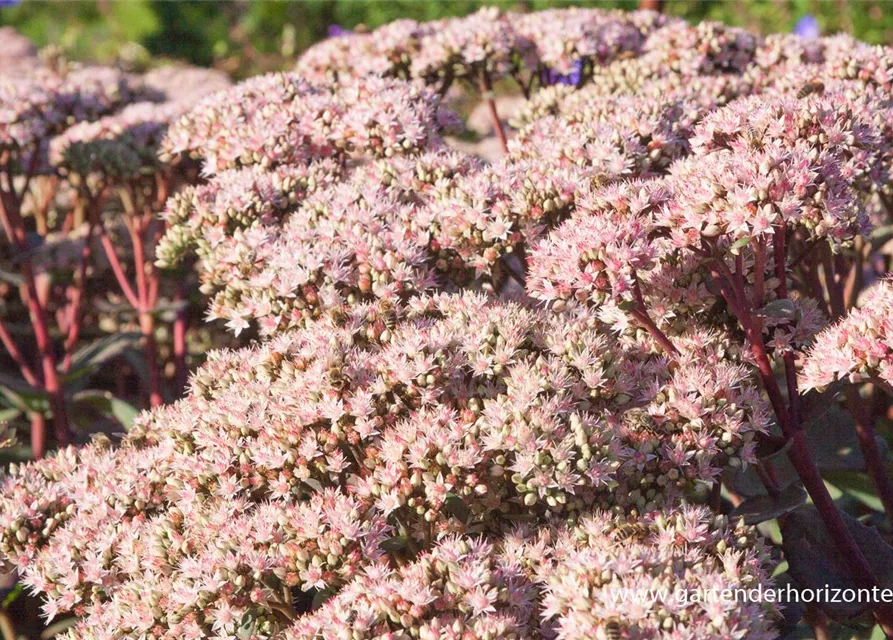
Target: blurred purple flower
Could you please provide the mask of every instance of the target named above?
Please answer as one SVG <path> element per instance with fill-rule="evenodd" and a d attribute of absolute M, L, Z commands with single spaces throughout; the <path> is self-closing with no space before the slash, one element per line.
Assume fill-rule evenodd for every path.
<path fill-rule="evenodd" d="M 548 67 L 544 68 L 541 75 L 541 80 L 544 85 L 549 86 L 557 84 L 569 85 L 578 86 L 581 80 L 583 63 L 580 59 L 574 62 L 573 67 L 570 73 L 565 75 L 559 73 Z"/>
<path fill-rule="evenodd" d="M 338 37 L 348 35 L 352 33 L 352 30 L 345 28 L 337 24 L 333 24 L 328 27 L 328 37 Z M 0 0 L 1 3 L 4 0 Z"/>
<path fill-rule="evenodd" d="M 821 34 L 820 26 L 816 17 L 810 14 L 807 14 L 798 21 L 794 28 L 794 33 L 803 38 L 809 40 L 817 39 Z"/>

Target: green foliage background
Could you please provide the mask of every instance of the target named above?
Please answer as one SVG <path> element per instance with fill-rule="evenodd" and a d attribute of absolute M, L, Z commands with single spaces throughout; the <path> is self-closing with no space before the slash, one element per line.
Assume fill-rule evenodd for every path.
<path fill-rule="evenodd" d="M 400 17 L 427 20 L 472 12 L 483 5 L 492 4 L 521 11 L 576 4 L 588 6 L 636 8 L 637 0 L 614 0 L 598 2 L 575 2 L 564 0 L 378 0 L 209 1 L 201 2 L 161 0 L 77 0 L 41 2 L 24 0 L 20 4 L 0 8 L 0 23 L 14 26 L 41 46 L 58 43 L 73 58 L 107 61 L 119 59 L 142 65 L 152 57 L 177 58 L 197 64 L 219 66 L 239 76 L 281 66 L 306 47 L 326 36 L 329 25 L 336 24 L 349 28 L 362 24 L 372 28 Z M 825 34 L 843 30 L 872 43 L 893 43 L 893 7 L 883 0 L 731 0 L 707 2 L 702 0 L 667 0 L 664 11 L 694 21 L 713 19 L 767 33 L 790 31 L 802 15 L 816 15 Z"/>

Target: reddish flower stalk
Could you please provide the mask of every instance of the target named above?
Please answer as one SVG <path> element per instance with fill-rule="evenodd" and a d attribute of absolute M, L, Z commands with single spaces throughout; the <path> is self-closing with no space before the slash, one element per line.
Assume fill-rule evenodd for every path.
<path fill-rule="evenodd" d="M 481 94 L 487 105 L 495 132 L 500 142 L 503 152 L 508 153 L 508 145 L 506 135 L 496 107 L 492 83 L 486 71 L 482 69 L 479 84 Z"/>
<path fill-rule="evenodd" d="M 634 274 L 633 281 L 633 289 L 636 307 L 632 309 L 630 313 L 639 323 L 643 325 L 667 353 L 672 356 L 678 356 L 679 352 L 663 331 L 658 327 L 648 314 L 639 283 L 638 279 Z"/>
<path fill-rule="evenodd" d="M 49 334 L 47 312 L 38 295 L 37 285 L 30 259 L 27 255 L 27 245 L 24 222 L 21 215 L 21 207 L 22 197 L 15 192 L 11 176 L 7 175 L 7 188 L 0 192 L 0 218 L 11 243 L 22 256 L 20 263 L 20 274 L 24 280 L 23 297 L 29 312 L 35 339 L 42 366 L 42 388 L 48 395 L 53 415 L 56 439 L 61 446 L 71 443 L 71 438 L 64 395 L 57 371 L 57 362 Z M 34 458 L 41 458 L 45 453 L 45 428 L 36 423 L 38 433 L 31 434 L 35 446 L 33 452 Z M 27 182 L 21 193 L 27 189 Z"/>
<path fill-rule="evenodd" d="M 786 403 L 776 380 L 761 331 L 756 324 L 749 308 L 739 273 L 732 275 L 719 255 L 715 260 L 727 282 L 722 288 L 724 296 L 744 329 L 762 381 L 782 431 L 791 444 L 788 457 L 820 515 L 830 535 L 859 586 L 865 588 L 872 588 L 878 584 L 876 575 L 843 520 L 823 481 L 811 452 L 803 425 L 799 420 L 796 396 L 792 396 L 790 408 Z M 876 614 L 880 622 L 893 622 L 888 612 L 879 609 Z M 778 232 L 773 243 L 775 252 L 783 234 Z M 796 394 L 796 373 L 793 373 L 793 388 Z M 779 271 L 785 276 L 783 262 Z M 790 374 L 786 374 L 786 379 L 790 385 Z"/>
<path fill-rule="evenodd" d="M 173 349 L 175 373 L 176 394 L 181 394 L 185 391 L 188 380 L 187 347 L 186 338 L 188 323 L 187 309 L 186 305 L 188 301 L 185 285 L 181 279 L 177 286 L 174 299 L 175 303 L 183 306 L 177 310 L 173 326 Z"/>
<path fill-rule="evenodd" d="M 139 317 L 140 330 L 143 335 L 143 348 L 150 386 L 149 390 L 150 404 L 155 407 L 163 404 L 162 383 L 157 357 L 157 345 L 154 338 L 154 317 L 152 312 L 151 293 L 153 288 L 147 281 L 145 272 L 147 267 L 146 263 L 143 238 L 139 230 L 128 224 L 133 244 L 137 286 L 136 291 L 126 276 L 111 240 L 100 222 L 98 226 L 101 244 L 117 281 L 126 298 Z"/>
<path fill-rule="evenodd" d="M 87 285 L 87 271 L 89 262 L 92 256 L 92 241 L 94 229 L 93 217 L 91 216 L 84 244 L 79 261 L 75 284 L 71 288 L 71 292 L 69 304 L 66 310 L 67 320 L 67 332 L 64 347 L 65 353 L 62 365 L 62 370 L 65 374 L 70 370 L 74 349 L 78 341 L 83 321 L 81 310 Z"/>
<path fill-rule="evenodd" d="M 154 298 L 157 293 L 157 277 L 151 284 L 147 275 L 147 271 L 152 269 L 152 265 L 146 261 L 145 242 L 146 224 L 142 216 L 135 216 L 133 220 L 126 223 L 130 234 L 134 253 L 134 263 L 139 303 L 138 309 L 140 329 L 143 334 L 144 346 L 144 354 L 148 371 L 149 383 L 149 397 L 151 406 L 160 406 L 163 402 L 161 375 L 157 355 L 157 346 L 154 335 L 155 328 L 154 307 Z"/>
<path fill-rule="evenodd" d="M 125 296 L 132 307 L 137 311 L 140 307 L 140 302 L 133 288 L 127 279 L 112 242 L 100 221 L 97 224 L 101 245 L 108 260 L 114 275 Z"/>
<path fill-rule="evenodd" d="M 887 472 L 884 458 L 878 446 L 877 437 L 871 416 L 867 409 L 867 402 L 859 396 L 858 388 L 851 385 L 846 388 L 847 407 L 854 419 L 855 423 L 854 427 L 858 438 L 865 462 L 867 471 L 879 494 L 888 518 L 893 522 L 893 485 Z"/>

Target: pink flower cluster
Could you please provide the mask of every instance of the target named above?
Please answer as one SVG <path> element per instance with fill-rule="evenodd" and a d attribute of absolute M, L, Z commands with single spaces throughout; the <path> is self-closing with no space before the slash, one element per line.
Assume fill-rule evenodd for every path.
<path fill-rule="evenodd" d="M 559 74 L 571 75 L 577 65 L 590 67 L 604 65 L 618 58 L 637 55 L 645 38 L 640 25 L 635 22 L 630 14 L 577 7 L 568 9 L 553 10 L 513 16 L 512 20 L 518 33 L 533 44 L 537 63 Z"/>
<path fill-rule="evenodd" d="M 753 530 L 690 504 L 692 488 L 717 482 L 724 470 L 757 462 L 757 443 L 774 424 L 757 378 L 776 358 L 790 362 L 824 325 L 823 300 L 787 288 L 786 272 L 798 266 L 766 248 L 780 242 L 833 261 L 868 231 L 867 200 L 882 196 L 893 157 L 887 49 L 874 49 L 827 37 L 809 45 L 786 37 L 762 38 L 709 21 L 693 27 L 654 14 L 575 9 L 519 17 L 486 8 L 473 16 L 425 24 L 409 20 L 325 41 L 302 56 L 296 72 L 261 76 L 210 96 L 167 128 L 159 160 L 187 156 L 203 162 L 206 181 L 173 195 L 163 215 L 168 228 L 155 257 L 163 268 L 196 258 L 210 319 L 222 319 L 235 334 L 255 326 L 264 340 L 251 348 L 210 353 L 183 400 L 140 415 L 118 447 L 104 439 L 13 470 L 0 483 L 0 555 L 46 597 L 46 615 L 78 614 L 72 638 L 496 639 L 668 638 L 773 638 L 779 612 L 768 603 L 617 603 L 620 589 L 712 590 L 771 584 L 772 559 Z M 580 70 L 579 87 L 543 87 L 519 115 L 505 155 L 492 163 L 454 149 L 448 131 L 458 123 L 440 101 L 454 79 L 472 81 L 487 98 L 493 80 L 510 76 L 526 90 Z M 893 285 L 883 282 L 867 306 L 821 332 L 801 366 L 805 388 L 872 378 L 892 384 L 884 341 Z M 150 149 L 179 106 L 137 105 L 108 119 L 76 126 L 52 143 L 53 159 L 72 166 L 155 161 L 121 152 L 128 144 Z M 743 308 L 754 311 L 744 332 L 767 343 L 757 355 L 742 338 Z"/>
<path fill-rule="evenodd" d="M 95 119 L 114 111 L 130 101 L 133 88 L 128 78 L 123 73 L 110 68 L 90 67 L 73 71 L 64 77 L 41 68 L 26 77 L 0 75 L 0 149 L 10 156 L 6 161 L 28 164 L 37 163 L 37 169 L 42 168 L 41 147 L 47 140 L 75 122 Z"/>
<path fill-rule="evenodd" d="M 669 73 L 704 74 L 729 71 L 741 72 L 752 60 L 758 39 L 744 30 L 727 28 L 718 23 L 705 23 L 697 28 L 652 12 L 626 12 L 573 8 L 525 15 L 507 14 L 489 6 L 470 16 L 420 23 L 408 20 L 395 21 L 370 33 L 351 33 L 328 39 L 305 51 L 295 69 L 310 81 L 320 83 L 374 75 L 420 79 L 445 91 L 458 79 L 466 79 L 475 85 L 526 72 L 536 76 L 554 74 L 573 79 L 572 84 L 578 84 L 593 76 L 609 76 L 646 70 L 649 75 Z"/>
<path fill-rule="evenodd" d="M 3 483 L 0 552 L 24 573 L 27 585 L 47 595 L 46 614 L 72 611 L 83 616 L 78 637 L 124 637 L 131 633 L 153 633 L 160 637 L 202 637 L 225 632 L 249 614 L 261 634 L 279 629 L 296 593 L 351 585 L 345 593 L 390 574 L 377 561 L 428 548 L 442 536 L 500 530 L 520 517 L 533 523 L 614 506 L 639 513 L 671 505 L 694 481 L 714 479 L 725 464 L 753 460 L 754 435 L 767 427 L 766 409 L 741 366 L 700 366 L 712 348 L 692 339 L 686 356 L 672 373 L 644 336 L 633 333 L 619 341 L 585 313 L 559 320 L 550 314 L 469 294 L 418 299 L 406 308 L 361 305 L 343 317 L 323 319 L 253 350 L 217 353 L 195 377 L 189 398 L 142 416 L 119 448 L 102 441 L 13 471 Z M 482 617 L 480 629 L 509 622 L 490 618 L 494 598 L 531 615 L 533 591 L 515 606 L 513 580 L 494 564 L 488 587 L 467 582 L 485 567 L 473 563 L 451 577 L 468 590 L 468 611 Z M 354 598 L 339 597 L 332 606 L 354 606 Z M 398 624 L 428 616 L 410 611 Z M 434 555 L 455 553 L 447 543 Z"/>
<path fill-rule="evenodd" d="M 72 180 L 85 180 L 90 177 L 118 182 L 132 180 L 153 173 L 158 166 L 157 151 L 171 121 L 181 115 L 185 108 L 183 104 L 142 102 L 129 105 L 117 113 L 91 122 L 81 122 L 69 128 L 51 141 L 49 148 L 49 159 L 62 175 L 70 176 Z"/>
<path fill-rule="evenodd" d="M 772 584 L 765 568 L 769 552 L 755 531 L 699 508 L 685 507 L 669 513 L 656 512 L 626 521 L 597 512 L 567 530 L 558 532 L 538 574 L 545 587 L 543 614 L 560 640 L 582 640 L 590 638 L 610 638 L 606 621 L 615 620 L 621 637 L 639 638 L 706 639 L 715 640 L 738 637 L 765 640 L 778 637 L 774 624 L 779 613 L 773 603 L 736 602 L 731 610 L 717 598 L 701 603 L 686 603 L 679 594 L 706 594 Z M 641 594 L 662 592 L 676 596 L 650 601 Z"/>
<path fill-rule="evenodd" d="M 867 291 L 861 307 L 853 310 L 839 321 L 823 330 L 816 336 L 814 344 L 804 358 L 802 371 L 801 386 L 805 389 L 824 389 L 838 380 L 856 383 L 872 379 L 882 384 L 893 386 L 893 309 L 893 282 L 884 280 Z"/>
<path fill-rule="evenodd" d="M 425 150 L 437 144 L 439 130 L 454 123 L 451 115 L 439 109 L 435 95 L 428 90 L 400 82 L 371 77 L 345 83 L 332 89 L 311 85 L 295 74 L 275 73 L 248 80 L 229 91 L 225 90 L 210 96 L 171 127 L 163 151 L 167 155 L 192 154 L 202 157 L 208 174 L 257 164 L 267 169 L 278 165 L 301 163 L 314 158 L 333 157 L 354 154 L 382 157 Z"/>
<path fill-rule="evenodd" d="M 878 126 L 865 115 L 871 110 L 840 91 L 806 98 L 758 96 L 740 99 L 705 116 L 685 143 L 692 145 L 692 154 L 668 165 L 666 177 L 602 188 L 579 200 L 572 218 L 536 246 L 531 256 L 529 292 L 545 301 L 573 299 L 601 306 L 608 299 L 635 302 L 635 295 L 648 295 L 648 280 L 657 278 L 658 299 L 673 301 L 673 291 L 679 291 L 681 282 L 672 286 L 688 265 L 688 279 L 701 270 L 698 280 L 705 281 L 707 274 L 696 257 L 708 249 L 734 254 L 746 253 L 748 271 L 754 268 L 749 248 L 767 240 L 779 228 L 803 232 L 809 238 L 827 240 L 835 249 L 866 233 L 868 223 L 860 191 L 871 190 L 884 163 L 885 149 Z M 807 339 L 817 320 L 808 310 L 797 342 Z M 760 277 L 764 283 L 775 284 L 771 257 L 765 259 Z M 711 298 L 703 287 L 693 292 L 697 298 Z M 648 176 L 647 170 L 633 173 Z"/>

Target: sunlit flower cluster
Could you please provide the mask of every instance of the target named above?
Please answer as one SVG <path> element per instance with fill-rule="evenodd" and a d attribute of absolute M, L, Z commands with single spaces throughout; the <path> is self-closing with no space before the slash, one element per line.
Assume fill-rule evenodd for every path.
<path fill-rule="evenodd" d="M 400 82 L 371 77 L 328 88 L 311 85 L 295 74 L 276 73 L 249 80 L 228 91 L 213 94 L 172 126 L 163 149 L 166 154 L 190 153 L 202 157 L 208 174 L 257 164 L 267 169 L 278 165 L 304 163 L 313 158 L 338 157 L 353 153 L 376 157 L 420 151 L 436 145 L 441 127 L 452 125 L 455 119 L 438 108 L 436 96 L 428 90 Z"/>
<path fill-rule="evenodd" d="M 554 10 L 516 16 L 514 22 L 516 30 L 534 45 L 538 64 L 563 76 L 569 76 L 578 66 L 581 77 L 585 67 L 591 70 L 592 66 L 603 65 L 618 58 L 638 54 L 644 38 L 639 28 L 621 12 L 611 13 L 597 9 L 572 8 L 565 10 Z"/>
<path fill-rule="evenodd" d="M 752 530 L 729 523 L 727 519 L 700 508 L 686 508 L 668 513 L 655 512 L 625 522 L 598 512 L 583 519 L 576 526 L 558 532 L 537 575 L 544 586 L 543 616 L 555 636 L 564 640 L 609 639 L 608 621 L 614 620 L 621 637 L 702 638 L 714 640 L 737 637 L 767 640 L 778 636 L 774 624 L 779 612 L 774 604 L 737 600 L 731 609 L 717 598 L 710 601 L 685 601 L 699 594 L 746 589 L 771 583 L 764 569 L 769 552 Z M 622 603 L 620 594 L 657 593 L 663 591 L 675 596 L 654 603 L 633 597 Z"/>
<path fill-rule="evenodd" d="M 3 100 L 8 147 L 49 143 L 49 157 L 61 174 L 136 176 L 177 160 L 201 166 L 202 180 L 171 195 L 162 215 L 166 228 L 154 257 L 159 268 L 196 266 L 210 319 L 261 340 L 251 347 L 209 353 L 183 400 L 140 414 L 116 446 L 106 438 L 12 470 L 0 480 L 0 554 L 31 589 L 44 595 L 46 616 L 78 615 L 70 638 L 369 640 L 565 640 L 774 638 L 780 612 L 770 603 L 617 602 L 617 590 L 716 591 L 772 585 L 773 559 L 756 531 L 699 505 L 708 486 L 719 492 L 722 473 L 755 464 L 786 418 L 769 383 L 788 364 L 787 390 L 824 388 L 839 380 L 893 382 L 887 339 L 893 284 L 884 280 L 858 310 L 845 315 L 800 281 L 812 277 L 819 292 L 864 242 L 870 226 L 866 202 L 881 207 L 893 157 L 889 51 L 836 38 L 767 37 L 708 21 L 695 26 L 652 13 L 572 9 L 519 16 L 488 7 L 470 16 L 427 23 L 409 20 L 332 38 L 306 51 L 294 72 L 264 75 L 211 94 L 187 111 L 187 97 L 226 83 L 190 71 L 164 102 L 119 108 L 108 89 L 63 110 L 59 89 L 16 88 Z M 445 104 L 469 84 L 491 109 L 495 81 L 533 97 L 514 117 L 500 158 L 487 162 Z M 162 88 L 171 73 L 145 82 L 143 97 Z M 822 331 L 828 314 L 844 318 Z"/>
<path fill-rule="evenodd" d="M 536 589 L 521 565 L 508 573 L 485 540 L 449 538 L 496 532 L 521 518 L 532 524 L 600 508 L 642 513 L 673 504 L 695 481 L 714 479 L 724 465 L 753 461 L 754 435 L 767 427 L 766 409 L 741 366 L 721 365 L 708 368 L 695 363 L 710 355 L 696 340 L 672 374 L 647 337 L 631 331 L 618 342 L 602 324 L 583 312 L 563 318 L 475 295 L 420 297 L 406 308 L 363 304 L 344 316 L 325 318 L 252 350 L 217 353 L 194 378 L 189 398 L 140 417 L 119 448 L 104 440 L 16 470 L 4 480 L 0 546 L 8 562 L 23 570 L 26 584 L 47 596 L 44 611 L 51 617 L 68 610 L 84 616 L 77 637 L 126 637 L 129 633 L 202 637 L 230 629 L 249 615 L 262 638 L 280 629 L 300 592 L 324 592 L 348 585 L 325 609 L 294 627 L 305 634 L 346 607 L 361 607 L 373 629 L 389 623 L 410 627 L 431 616 L 422 601 L 396 618 L 382 617 L 378 599 L 364 604 L 355 598 L 372 580 L 394 585 L 384 601 L 402 595 L 401 581 L 442 576 L 468 592 L 454 605 L 467 616 L 457 623 L 455 612 L 430 623 L 466 624 L 481 637 L 502 628 L 518 630 L 535 623 Z M 393 576 L 385 561 L 427 549 L 446 536 L 445 542 Z M 472 553 L 461 571 L 449 558 Z"/>
<path fill-rule="evenodd" d="M 893 331 L 889 330 L 893 322 L 893 282 L 885 280 L 868 290 L 860 308 L 852 310 L 849 314 L 817 335 L 814 344 L 804 359 L 802 385 L 806 389 L 824 389 L 838 380 L 855 383 L 868 380 L 875 380 L 893 387 Z"/>

